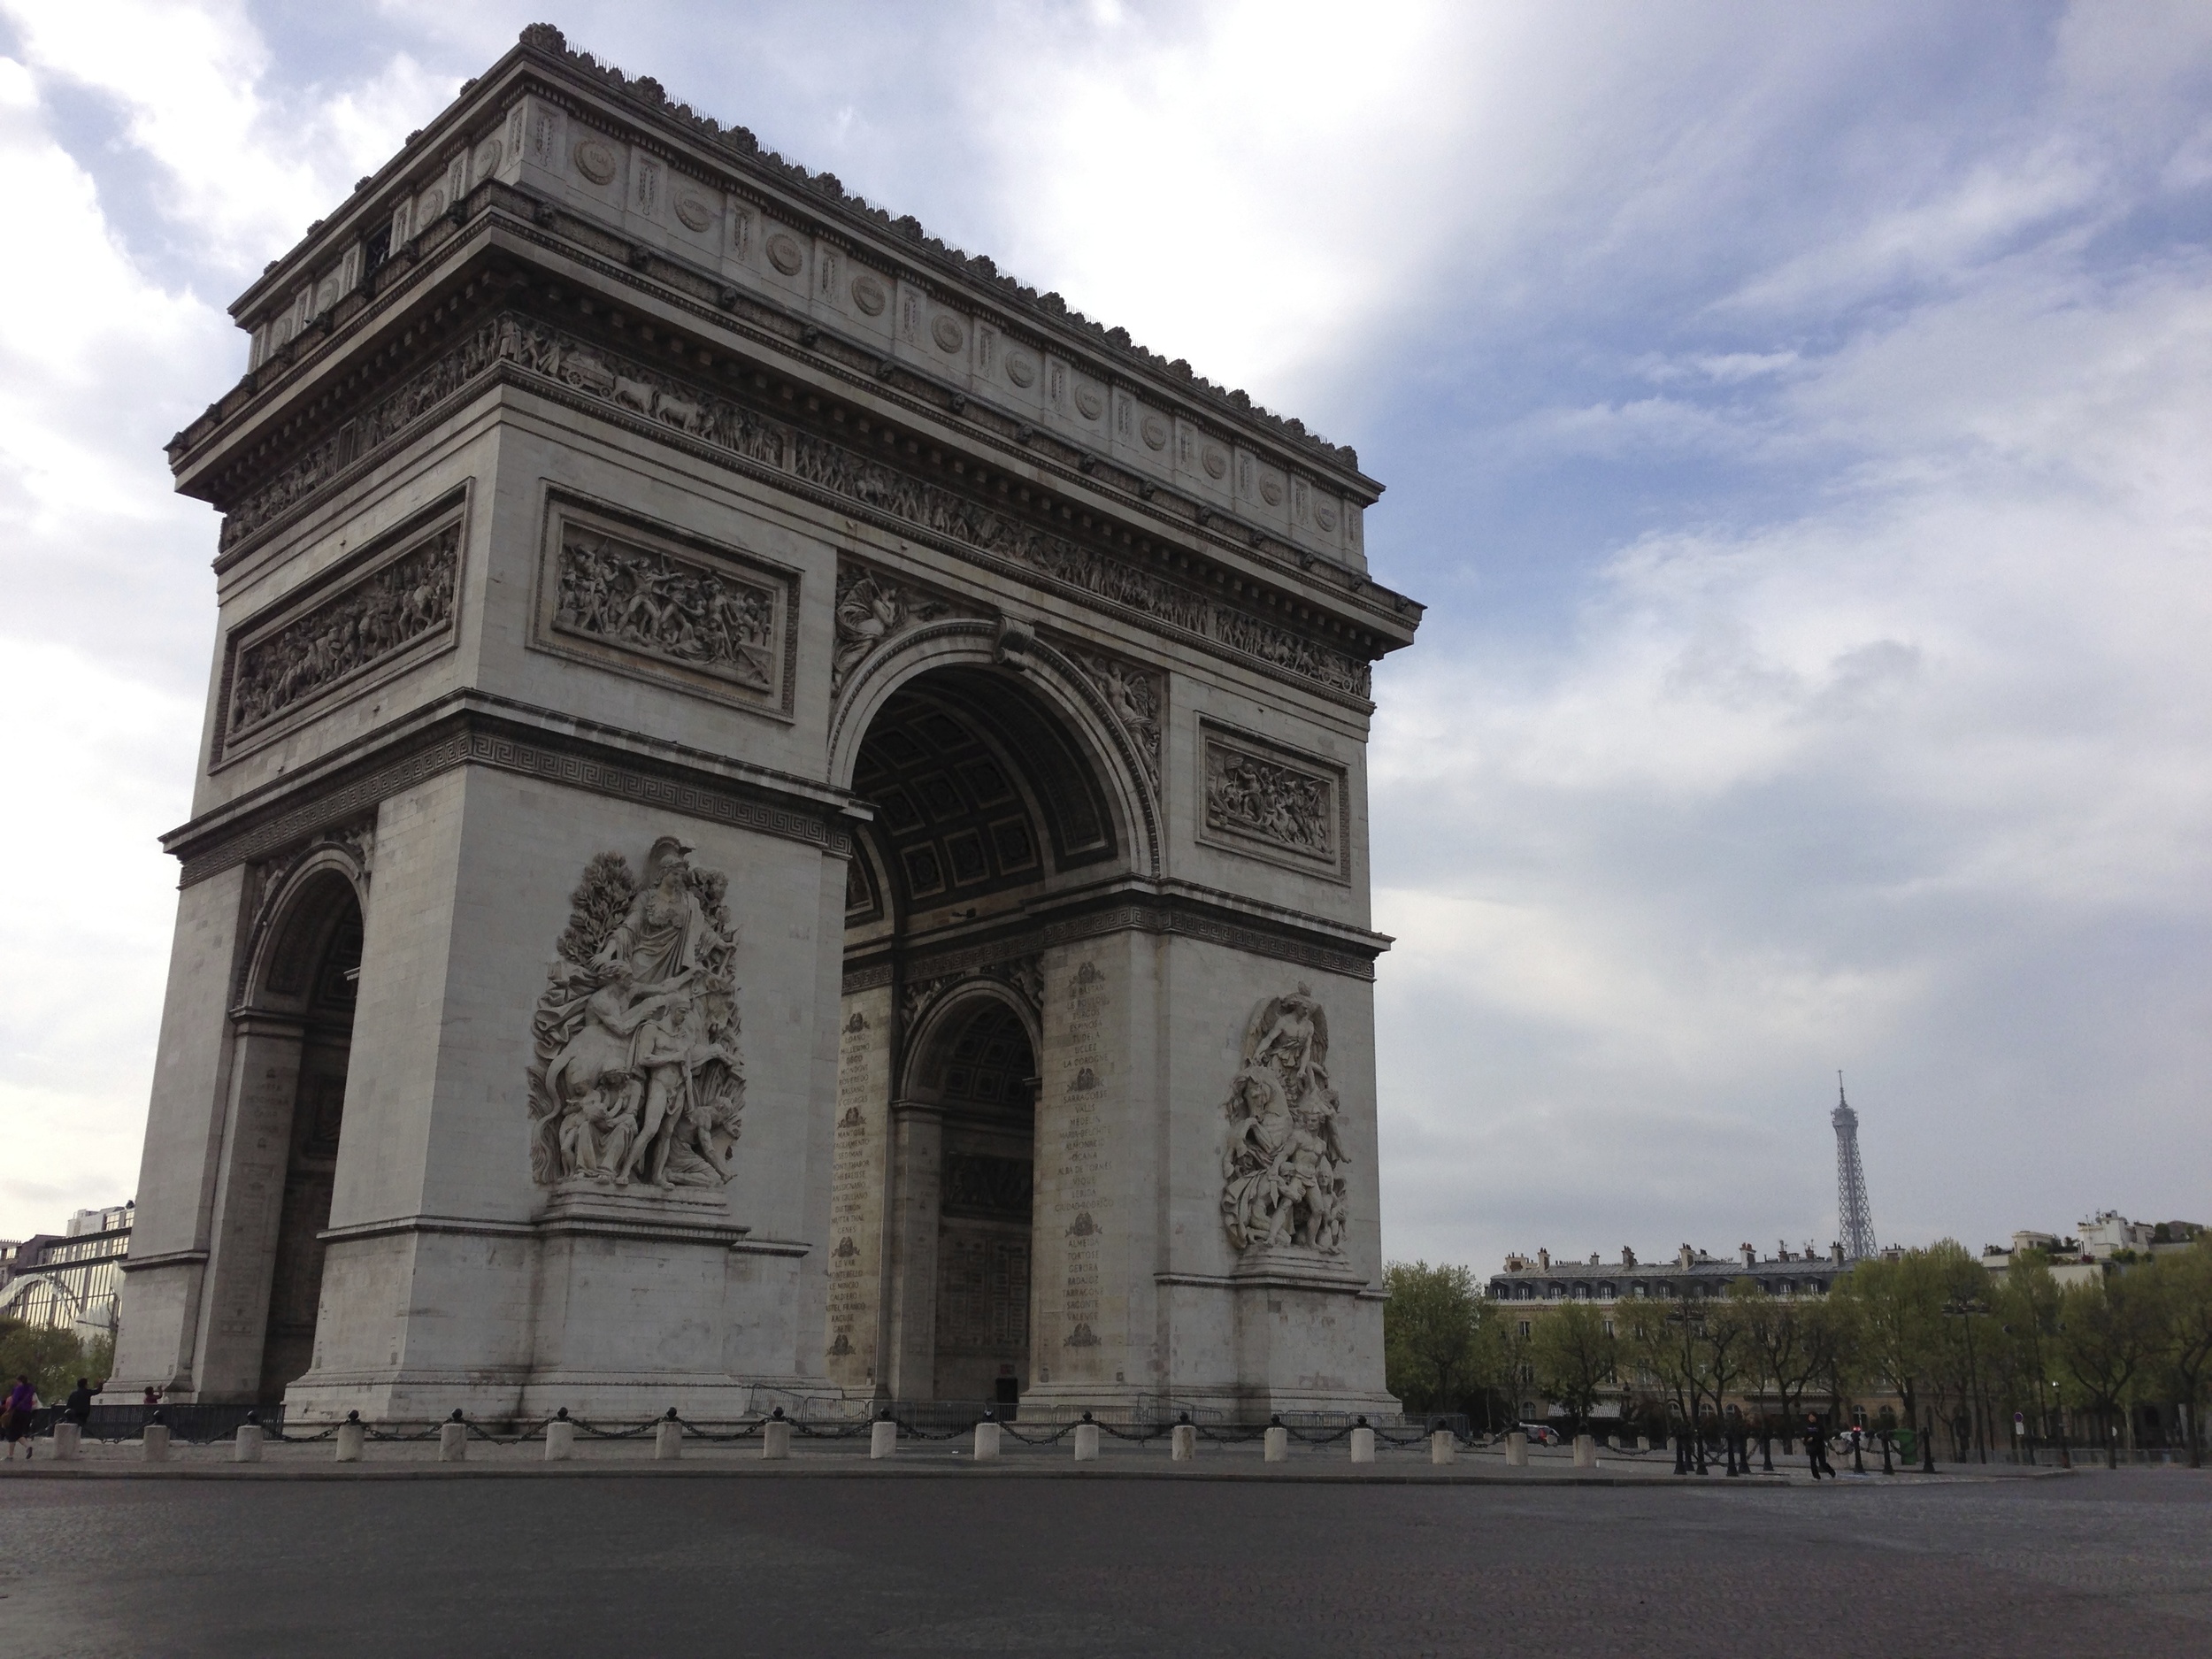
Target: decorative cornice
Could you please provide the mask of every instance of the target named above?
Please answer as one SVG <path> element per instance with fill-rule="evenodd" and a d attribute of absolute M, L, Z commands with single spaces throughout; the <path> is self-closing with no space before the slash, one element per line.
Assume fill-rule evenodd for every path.
<path fill-rule="evenodd" d="M 190 886 L 243 862 L 265 858 L 375 809 L 381 801 L 457 767 L 473 764 L 812 845 L 832 856 L 850 856 L 851 833 L 839 801 L 732 776 L 662 750 L 657 754 L 596 739 L 586 733 L 539 723 L 561 718 L 510 703 L 505 713 L 481 695 L 459 694 L 420 723 L 384 732 L 322 772 L 295 775 L 182 826 L 163 838 L 164 846 L 183 864 L 180 885 Z"/>
<path fill-rule="evenodd" d="M 571 405 L 902 535 L 918 536 L 969 561 L 1111 609 L 1141 626 L 1365 710 L 1372 680 L 1369 661 L 1105 549 L 1035 526 L 1024 518 L 802 427 L 774 419 L 692 380 L 518 312 L 487 317 L 431 364 L 300 456 L 273 479 L 229 508 L 222 534 L 227 558 L 248 540 L 344 487 L 419 426 L 438 420 L 491 384 L 510 384 Z"/>

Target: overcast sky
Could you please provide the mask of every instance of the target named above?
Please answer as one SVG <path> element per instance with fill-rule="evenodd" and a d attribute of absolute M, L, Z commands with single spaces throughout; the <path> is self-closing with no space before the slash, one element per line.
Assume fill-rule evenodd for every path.
<path fill-rule="evenodd" d="M 2094 1209 L 2212 1220 L 2212 4 L 630 4 L 543 12 L 593 50 L 1086 311 L 1346 443 L 1390 489 L 1367 526 L 1376 573 L 1430 605 L 1418 644 L 1379 671 L 1372 781 L 1377 926 L 1398 936 L 1378 981 L 1386 1249 L 1492 1268 L 1509 1248 L 1573 1256 L 1834 1238 L 1834 1071 L 1849 1077 L 1879 1234 L 1904 1243 L 2070 1227 Z M 243 367 L 226 303 L 541 13 L 460 0 L 284 5 L 0 0 L 0 541 L 6 810 L 0 811 L 0 1236 L 45 1229 L 134 1187 L 173 916 L 175 870 L 153 839 L 186 818 L 212 628 L 213 513 L 170 495 L 160 445 Z"/>

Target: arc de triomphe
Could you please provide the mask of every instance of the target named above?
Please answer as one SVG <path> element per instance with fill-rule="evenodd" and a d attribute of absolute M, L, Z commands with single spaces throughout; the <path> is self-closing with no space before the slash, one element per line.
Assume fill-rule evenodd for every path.
<path fill-rule="evenodd" d="M 221 509 L 219 634 L 192 820 L 165 839 L 183 876 L 114 1384 L 200 1402 L 284 1401 L 294 1418 L 744 1412 L 833 1401 L 1008 1400 L 1115 1410 L 1384 1410 L 1371 990 L 1363 763 L 1371 661 L 1411 641 L 1419 607 L 1366 577 L 1361 516 L 1379 493 L 1355 457 L 928 237 L 536 27 L 236 302 L 251 366 L 169 446 L 180 488 Z"/>

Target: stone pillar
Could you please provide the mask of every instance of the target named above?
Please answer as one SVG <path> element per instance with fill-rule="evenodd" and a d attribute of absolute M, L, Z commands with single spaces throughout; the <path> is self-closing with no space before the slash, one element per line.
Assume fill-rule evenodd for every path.
<path fill-rule="evenodd" d="M 365 1428 L 355 1416 L 339 1425 L 335 1440 L 335 1460 L 343 1463 L 356 1463 L 363 1461 L 365 1443 Z"/>
<path fill-rule="evenodd" d="M 171 1448 L 171 1431 L 165 1425 L 150 1424 L 142 1430 L 142 1460 L 148 1463 L 168 1462 Z"/>
<path fill-rule="evenodd" d="M 53 1432 L 53 1455 L 58 1462 L 77 1461 L 81 1454 L 82 1426 L 74 1423 L 64 1422 L 56 1424 Z"/>
<path fill-rule="evenodd" d="M 1171 1435 L 1171 1460 L 1178 1462 L 1194 1461 L 1197 1446 L 1197 1434 L 1195 1425 L 1182 1422 L 1174 1426 Z"/>
<path fill-rule="evenodd" d="M 928 1400 L 933 1396 L 943 1116 L 935 1106 L 902 1100 L 891 1107 L 892 1123 L 887 1361 L 878 1374 L 895 1400 Z"/>
<path fill-rule="evenodd" d="M 1263 1441 L 1263 1461 L 1271 1463 L 1286 1462 L 1289 1455 L 1289 1440 L 1287 1429 L 1279 1425 L 1273 1425 L 1266 1430 Z"/>
<path fill-rule="evenodd" d="M 890 1110 L 894 995 L 887 984 L 843 996 L 841 1009 L 827 1274 L 826 1367 L 828 1379 L 855 1396 L 889 1391 L 890 1369 L 878 1352 L 887 1309 L 882 1294 L 887 1270 L 885 1216 L 890 1175 Z"/>
<path fill-rule="evenodd" d="M 1456 1438 L 1449 1428 L 1440 1428 L 1432 1431 L 1430 1439 L 1432 1464 L 1447 1465 L 1455 1462 L 1457 1455 Z"/>
<path fill-rule="evenodd" d="M 440 1431 L 440 1462 L 458 1463 L 465 1460 L 468 1442 L 465 1422 L 456 1419 L 442 1424 Z"/>
<path fill-rule="evenodd" d="M 762 1454 L 764 1460 L 787 1460 L 791 1456 L 792 1425 L 788 1420 L 775 1417 L 764 1424 Z"/>
<path fill-rule="evenodd" d="M 1528 1443 L 1525 1434 L 1515 1427 L 1507 1432 L 1504 1441 L 1506 1463 L 1511 1467 L 1526 1467 L 1528 1463 Z"/>
<path fill-rule="evenodd" d="M 1597 1466 L 1596 1448 L 1594 1439 L 1590 1435 L 1586 1433 L 1576 1435 L 1573 1445 L 1573 1464 L 1577 1469 L 1592 1469 Z"/>
<path fill-rule="evenodd" d="M 264 1435 L 261 1428 L 257 1425 L 249 1423 L 239 1426 L 234 1438 L 233 1461 L 241 1463 L 262 1462 Z"/>
<path fill-rule="evenodd" d="M 672 1412 L 671 1416 L 662 1420 L 656 1427 L 654 1454 L 656 1460 L 669 1461 L 680 1459 L 682 1454 L 682 1425 L 674 1418 Z"/>
<path fill-rule="evenodd" d="M 298 1018 L 256 1012 L 234 1021 L 228 1121 L 217 1183 L 203 1299 L 195 1398 L 201 1402 L 252 1401 L 257 1396 L 289 1151 L 292 1117 L 299 1086 L 305 1025 Z"/>
<path fill-rule="evenodd" d="M 1100 1455 L 1100 1431 L 1095 1422 L 1087 1420 L 1077 1425 L 1073 1436 L 1075 1462 L 1096 1461 Z"/>
<path fill-rule="evenodd" d="M 995 1460 L 1001 1456 L 1002 1431 L 1001 1425 L 993 1420 L 976 1424 L 974 1433 L 973 1455 L 977 1461 Z"/>
<path fill-rule="evenodd" d="M 547 1424 L 544 1453 L 544 1461 L 568 1461 L 573 1459 L 576 1432 L 576 1424 L 565 1418 L 557 1418 Z"/>
<path fill-rule="evenodd" d="M 882 1459 L 895 1455 L 898 1440 L 897 1423 L 888 1419 L 880 1419 L 872 1424 L 871 1440 L 871 1459 Z"/>
<path fill-rule="evenodd" d="M 1350 1435 L 1350 1459 L 1354 1464 L 1372 1464 L 1376 1460 L 1376 1437 L 1374 1430 L 1363 1422 L 1352 1430 Z"/>

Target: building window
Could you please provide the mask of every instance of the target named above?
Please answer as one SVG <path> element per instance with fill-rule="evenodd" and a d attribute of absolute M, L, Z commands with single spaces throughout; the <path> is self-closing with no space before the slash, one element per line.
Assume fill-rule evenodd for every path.
<path fill-rule="evenodd" d="M 1517 1329 L 1519 1336 L 1525 1337 L 1531 1335 L 1532 1324 L 1530 1320 L 1524 1319 L 1517 1322 Z"/>

